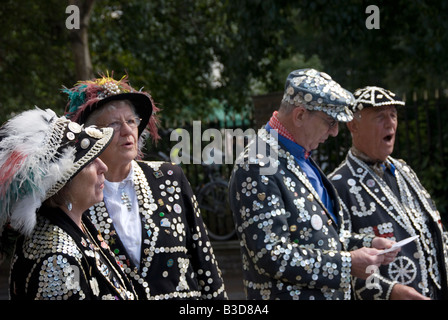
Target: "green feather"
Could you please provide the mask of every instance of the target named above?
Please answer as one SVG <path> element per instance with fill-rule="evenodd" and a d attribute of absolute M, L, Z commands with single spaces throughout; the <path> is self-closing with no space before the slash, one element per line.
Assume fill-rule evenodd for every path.
<path fill-rule="evenodd" d="M 87 88 L 87 85 L 83 84 L 76 87 L 76 90 L 72 90 L 65 88 L 61 91 L 68 94 L 70 102 L 69 110 L 67 111 L 72 112 L 76 112 L 79 107 L 80 106 L 85 103 L 86 97 L 86 93 L 85 89 Z"/>

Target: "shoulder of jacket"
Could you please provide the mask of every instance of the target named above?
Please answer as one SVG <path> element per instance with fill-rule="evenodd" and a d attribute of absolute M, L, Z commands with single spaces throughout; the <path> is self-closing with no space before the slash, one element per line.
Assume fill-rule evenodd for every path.
<path fill-rule="evenodd" d="M 148 167 L 156 171 L 163 167 L 164 168 L 171 168 L 180 167 L 174 163 L 163 161 L 155 161 L 141 160 L 137 160 L 139 161 L 135 161 L 141 166 Z"/>
<path fill-rule="evenodd" d="M 180 175 L 184 174 L 182 168 L 174 163 L 162 161 L 137 161 L 137 164 L 145 171 L 149 171 L 153 173 L 156 177 L 156 178 L 164 175 L 167 174 L 170 176 L 173 175 Z"/>
<path fill-rule="evenodd" d="M 408 165 L 404 159 L 395 159 L 393 160 L 397 161 L 403 165 L 407 165 L 408 167 Z"/>
<path fill-rule="evenodd" d="M 350 170 L 348 169 L 347 160 L 345 160 L 339 164 L 339 166 L 334 169 L 331 173 L 327 175 L 328 179 L 332 180 L 335 176 L 341 175 L 341 173 L 346 173 L 344 172 Z"/>
<path fill-rule="evenodd" d="M 71 236 L 60 227 L 50 223 L 46 218 L 40 216 L 40 221 L 36 226 L 31 236 L 26 238 L 23 243 L 23 254 L 29 259 L 41 259 L 45 256 L 55 254 L 73 257 L 78 257 L 80 253 L 80 250 Z M 39 248 L 36 255 L 36 247 L 40 247 Z"/>

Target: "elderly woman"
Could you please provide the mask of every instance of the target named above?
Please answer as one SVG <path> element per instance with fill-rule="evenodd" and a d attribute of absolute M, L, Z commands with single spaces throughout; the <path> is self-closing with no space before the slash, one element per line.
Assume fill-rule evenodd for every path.
<path fill-rule="evenodd" d="M 115 132 L 112 141 L 101 157 L 109 169 L 106 175 L 103 201 L 90 208 L 89 215 L 124 267 L 127 274 L 132 281 L 140 298 L 155 299 L 222 299 L 227 297 L 221 275 L 192 189 L 181 168 L 170 163 L 158 162 L 138 161 L 144 133 L 149 132 L 154 141 L 158 139 L 156 124 L 154 113 L 158 110 L 149 94 L 132 88 L 124 77 L 119 81 L 104 76 L 96 80 L 79 82 L 74 88 L 63 90 L 69 94 L 68 114 L 75 121 L 88 125 L 93 124 L 99 127 L 112 127 Z"/>
<path fill-rule="evenodd" d="M 101 130 L 91 127 L 85 128 L 62 117 L 57 117 L 54 111 L 35 109 L 23 113 L 8 121 L 0 130 L 0 227 L 9 222 L 11 227 L 23 234 L 18 240 L 12 263 L 10 286 L 11 299 L 114 299 L 134 299 L 136 296 L 132 286 L 110 250 L 87 216 L 83 216 L 83 212 L 103 197 L 104 177 L 107 167 L 97 156 L 107 147 L 113 135 L 113 130 L 109 128 Z"/>

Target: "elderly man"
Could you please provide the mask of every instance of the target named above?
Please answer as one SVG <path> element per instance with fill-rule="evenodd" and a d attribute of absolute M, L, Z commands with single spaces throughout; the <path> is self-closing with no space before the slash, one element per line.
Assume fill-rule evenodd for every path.
<path fill-rule="evenodd" d="M 447 235 L 442 226 L 439 213 L 429 194 L 420 183 L 414 171 L 402 160 L 397 160 L 389 156 L 393 151 L 398 122 L 397 107 L 405 104 L 397 99 L 394 93 L 380 87 L 366 87 L 355 91 L 354 120 L 346 124 L 351 133 L 353 146 L 349 151 L 345 160 L 329 177 L 337 189 L 340 196 L 347 230 L 351 232 L 370 233 L 377 236 L 399 241 L 413 237 L 417 239 L 403 246 L 400 253 L 393 262 L 386 267 L 381 267 L 373 274 L 374 278 L 367 281 L 356 279 L 355 284 L 356 299 L 447 299 Z"/>
<path fill-rule="evenodd" d="M 257 137 L 242 154 L 235 165 L 230 181 L 230 201 L 241 245 L 245 291 L 248 299 L 351 299 L 351 274 L 365 279 L 367 268 L 390 262 L 397 254 L 377 255 L 379 250 L 367 247 L 383 248 L 392 246 L 393 242 L 380 238 L 357 236 L 342 242 L 339 236 L 339 229 L 343 222 L 336 191 L 310 156 L 311 151 L 315 149 L 330 136 L 336 136 L 338 132 L 338 121 L 350 121 L 353 113 L 347 108 L 353 101 L 353 96 L 324 73 L 311 69 L 293 71 L 287 78 L 284 96 L 278 111 L 274 112 L 264 130 L 259 130 Z M 367 246 L 350 252 L 349 247 L 354 244 Z M 263 171 L 267 166 L 276 168 L 275 172 Z"/>

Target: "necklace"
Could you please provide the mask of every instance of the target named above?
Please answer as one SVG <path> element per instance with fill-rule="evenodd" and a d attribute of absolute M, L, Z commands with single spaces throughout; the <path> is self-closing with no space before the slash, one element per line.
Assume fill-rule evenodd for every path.
<path fill-rule="evenodd" d="M 131 211 L 132 209 L 132 203 L 129 196 L 124 190 L 125 189 L 121 189 L 121 196 L 122 204 L 126 206 L 128 211 Z"/>
<path fill-rule="evenodd" d="M 103 249 L 108 251 L 113 256 L 108 246 L 104 241 L 100 233 L 98 233 L 97 238 L 99 239 L 95 239 L 86 226 L 82 222 L 82 228 L 85 232 L 86 237 L 87 245 L 92 251 L 91 256 L 95 259 L 96 267 L 104 277 L 112 286 L 121 297 L 121 298 L 125 300 L 134 299 L 134 294 L 126 289 L 126 286 L 124 281 L 116 267 L 113 265 L 115 261 L 111 262 L 105 253 L 100 247 L 100 245 Z M 95 295 L 99 295 L 99 288 L 97 280 L 93 277 L 91 281 L 90 279 L 90 284 Z M 97 240 L 99 241 L 101 245 L 98 244 Z"/>
<path fill-rule="evenodd" d="M 155 247 L 159 233 L 159 228 L 155 224 L 152 218 L 153 213 L 159 208 L 155 201 L 145 175 L 143 171 L 137 163 L 133 161 L 134 175 L 133 179 L 134 187 L 138 202 L 138 208 L 139 212 L 142 217 L 143 226 L 147 233 L 148 237 L 142 244 L 142 251 L 144 255 L 141 260 L 144 265 L 140 273 L 137 268 L 130 268 L 128 264 L 128 259 L 117 247 L 113 251 L 117 260 L 123 268 L 126 274 L 134 281 L 140 283 L 143 287 L 148 299 L 151 298 L 149 285 L 145 279 L 154 255 Z M 105 202 L 102 201 L 89 209 L 90 218 L 96 227 L 104 237 L 105 241 L 113 246 L 116 244 L 116 232 L 113 227 L 112 220 L 109 215 Z"/>

